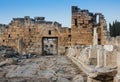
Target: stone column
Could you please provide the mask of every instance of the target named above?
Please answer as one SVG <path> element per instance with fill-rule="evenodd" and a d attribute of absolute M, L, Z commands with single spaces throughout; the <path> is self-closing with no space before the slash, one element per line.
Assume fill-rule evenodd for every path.
<path fill-rule="evenodd" d="M 99 45 L 97 51 L 97 66 L 95 67 L 99 67 L 97 68 L 102 67 L 104 66 L 104 50 L 102 45 Z"/>
<path fill-rule="evenodd" d="M 89 55 L 88 59 L 89 58 L 88 62 L 90 63 L 88 63 L 89 65 L 93 64 L 92 61 L 93 63 L 94 53 L 93 55 L 94 49 L 95 46 L 91 45 L 90 46 L 89 50 L 89 54 L 88 57 Z"/>
<path fill-rule="evenodd" d="M 104 54 L 104 67 L 108 66 L 107 65 L 107 62 L 108 60 L 106 52 L 107 52 L 105 49 Z"/>
<path fill-rule="evenodd" d="M 93 57 L 92 56 L 91 49 L 92 49 L 92 45 L 90 45 L 89 50 L 89 58 Z"/>
<path fill-rule="evenodd" d="M 97 27 L 94 27 L 94 31 L 93 34 L 94 32 L 93 37 L 93 45 L 98 45 L 98 38 Z"/>
<path fill-rule="evenodd" d="M 97 63 L 97 46 L 99 45 L 92 45 L 91 49 L 90 47 L 89 56 L 89 64 L 91 65 L 95 65 L 96 67 Z"/>

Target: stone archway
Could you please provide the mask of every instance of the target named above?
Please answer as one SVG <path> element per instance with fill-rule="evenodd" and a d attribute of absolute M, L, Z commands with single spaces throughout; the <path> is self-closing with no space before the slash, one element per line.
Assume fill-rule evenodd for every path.
<path fill-rule="evenodd" d="M 58 37 L 43 37 L 42 40 L 42 55 L 57 55 L 58 53 Z"/>

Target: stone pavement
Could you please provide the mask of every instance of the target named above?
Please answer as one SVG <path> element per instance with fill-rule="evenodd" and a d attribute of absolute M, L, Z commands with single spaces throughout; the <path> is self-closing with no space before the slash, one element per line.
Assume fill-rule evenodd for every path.
<path fill-rule="evenodd" d="M 85 82 L 86 77 L 84 73 L 77 68 L 77 66 L 75 66 L 69 59 L 68 60 L 66 56 L 42 56 L 38 58 L 26 59 L 21 61 L 23 62 L 21 62 L 17 65 L 9 65 L 1 67 L 0 68 L 0 78 L 1 76 L 0 82 Z"/>

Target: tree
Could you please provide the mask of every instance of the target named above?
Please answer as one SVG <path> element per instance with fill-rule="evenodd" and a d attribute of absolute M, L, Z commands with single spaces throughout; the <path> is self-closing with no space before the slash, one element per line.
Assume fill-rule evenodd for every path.
<path fill-rule="evenodd" d="M 109 29 L 111 38 L 112 37 L 120 36 L 120 22 L 116 20 L 117 21 L 115 21 L 111 24 L 110 22 L 109 24 Z"/>

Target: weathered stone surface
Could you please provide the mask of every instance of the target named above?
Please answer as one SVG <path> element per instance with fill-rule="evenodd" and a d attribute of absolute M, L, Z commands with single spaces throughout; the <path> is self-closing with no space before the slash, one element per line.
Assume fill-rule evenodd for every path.
<path fill-rule="evenodd" d="M 113 45 L 104 45 L 104 49 L 108 51 L 113 51 Z"/>
<path fill-rule="evenodd" d="M 118 80 L 118 78 L 120 75 L 120 70 L 119 72 L 120 66 L 119 67 L 120 61 L 120 57 L 119 59 L 120 50 L 119 41 L 116 40 L 116 44 L 112 45 L 108 44 L 110 45 L 93 45 L 81 47 L 73 46 L 75 47 L 69 47 L 67 52 L 67 56 L 85 73 L 89 76 L 89 78 L 88 82 L 90 81 L 91 82 L 99 82 L 103 81 L 102 82 L 106 81 L 109 82 L 113 82 L 113 79 L 117 72 L 117 76 L 118 77 L 114 78 Z M 90 62 L 90 64 L 85 63 L 87 62 Z M 96 61 L 93 60 L 95 59 Z M 104 77 L 105 76 L 107 77 Z"/>
<path fill-rule="evenodd" d="M 79 75 L 78 75 L 74 77 L 72 81 L 73 82 L 84 82 L 83 76 Z"/>
<path fill-rule="evenodd" d="M 6 65 L 10 65 L 15 63 L 15 61 L 11 58 L 9 58 L 4 61 L 0 62 L 0 66 Z"/>
<path fill-rule="evenodd" d="M 3 77 L 5 77 L 5 74 L 7 73 L 3 72 L 0 71 L 0 78 Z"/>
<path fill-rule="evenodd" d="M 91 13 L 87 10 L 82 10 L 75 6 L 73 6 L 72 9 L 72 28 L 64 28 L 60 26 L 62 25 L 56 22 L 45 21 L 45 17 L 36 17 L 33 19 L 28 16 L 26 16 L 23 18 L 14 18 L 9 25 L 1 25 L 0 23 L 0 45 L 4 45 L 5 46 L 0 46 L 0 77 L 5 77 L 2 79 L 0 79 L 0 82 L 4 82 L 8 81 L 13 82 L 18 80 L 17 78 L 19 78 L 19 82 L 34 82 L 32 81 L 39 82 L 51 82 L 49 81 L 56 82 L 70 82 L 71 80 L 74 82 L 84 82 L 84 76 L 78 75 L 82 72 L 72 64 L 65 56 L 61 57 L 60 56 L 54 57 L 56 56 L 52 57 L 51 56 L 38 58 L 34 59 L 30 59 L 26 60 L 27 59 L 29 55 L 27 54 L 40 55 L 57 55 L 55 54 L 63 55 L 67 53 L 69 58 L 90 77 L 88 77 L 88 82 L 92 82 L 107 81 L 107 82 L 112 81 L 115 74 L 117 71 L 116 79 L 115 77 L 115 82 L 119 82 L 120 76 L 120 60 L 119 62 L 120 56 L 119 57 L 120 51 L 120 37 L 112 38 L 111 41 L 107 41 L 107 44 L 105 45 L 107 36 L 106 35 L 106 23 L 104 17 L 101 13 L 94 13 L 96 14 Z M 21 62 L 17 63 L 19 65 L 13 65 L 15 62 L 13 58 L 19 58 L 18 54 L 16 51 L 23 55 Z M 102 46 L 98 46 L 97 44 L 102 44 Z M 90 45 L 95 44 L 91 46 L 84 46 L 86 45 Z M 77 45 L 85 45 L 83 46 L 75 46 Z M 97 21 L 97 16 L 99 19 L 99 21 Z M 67 47 L 71 46 L 69 49 Z M 68 49 L 70 51 L 65 51 Z M 10 46 L 12 47 L 7 47 Z M 8 58 L 10 59 L 5 59 Z"/>
<path fill-rule="evenodd" d="M 1 74 L 1 77 L 6 77 L 6 79 L 9 78 L 20 78 L 20 80 L 22 76 L 24 81 L 24 78 L 44 78 L 48 79 L 52 82 L 71 82 L 72 80 L 75 76 L 80 74 L 82 72 L 74 65 L 73 64 L 70 60 L 65 57 L 67 56 L 43 56 L 43 57 L 31 59 L 26 59 L 16 65 L 3 66 L 1 70 L 1 71 L 5 73 L 5 75 L 3 74 Z M 30 82 L 32 82 L 31 80 Z"/>
<path fill-rule="evenodd" d="M 57 81 L 55 82 L 71 82 L 71 81 L 65 78 L 59 77 Z"/>
<path fill-rule="evenodd" d="M 9 46 L 10 46 L 20 53 L 28 53 L 41 55 L 46 54 L 50 55 L 50 54 L 54 55 L 57 54 L 62 55 L 66 53 L 65 48 L 70 46 L 73 45 L 73 46 L 78 45 L 88 45 L 93 44 L 96 42 L 99 44 L 105 44 L 105 38 L 106 40 L 105 32 L 107 31 L 106 28 L 106 23 L 104 17 L 101 13 L 96 13 L 94 14 L 90 12 L 87 10 L 82 10 L 75 6 L 73 6 L 72 9 L 72 20 L 71 28 L 63 27 L 57 22 L 46 21 L 44 17 L 39 17 L 31 18 L 28 16 L 23 17 L 25 18 L 13 18 L 9 25 L 0 25 L 1 29 L 0 27 L 0 45 Z M 13 55 L 14 53 L 15 52 L 7 51 L 7 55 L 8 57 Z M 100 20 L 99 23 L 100 24 L 96 23 L 97 19 L 97 15 L 98 16 Z M 94 35 L 93 30 L 96 29 L 96 33 Z M 98 36 L 96 39 L 93 37 Z M 6 26 L 8 27 L 3 29 L 3 27 L 6 27 Z M 54 39 L 51 43 L 50 39 L 51 40 Z M 48 42 L 43 42 L 46 40 Z M 94 43 L 93 40 L 96 40 Z M 56 37 L 56 41 L 55 43 L 55 39 Z"/>
<path fill-rule="evenodd" d="M 6 58 L 19 57 L 19 53 L 12 48 L 13 47 L 5 46 L 0 46 L 0 56 L 2 56 Z"/>
<path fill-rule="evenodd" d="M 0 82 L 53 82 L 49 79 L 43 78 L 28 78 L 18 77 L 20 78 L 14 77 L 16 78 L 0 78 Z"/>

